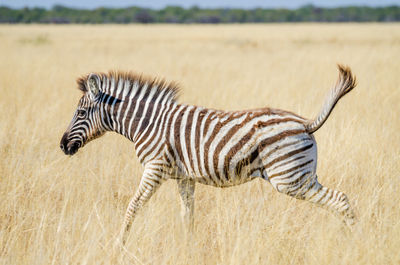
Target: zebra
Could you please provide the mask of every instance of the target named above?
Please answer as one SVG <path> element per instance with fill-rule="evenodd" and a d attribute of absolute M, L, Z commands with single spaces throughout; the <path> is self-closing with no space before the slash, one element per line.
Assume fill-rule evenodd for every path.
<path fill-rule="evenodd" d="M 60 142 L 60 147 L 66 155 L 72 155 L 90 141 L 101 136 L 108 131 L 114 131 L 124 136 L 133 142 L 137 156 L 144 169 L 139 185 L 127 208 L 121 234 L 122 242 L 125 243 L 133 220 L 137 213 L 165 180 L 176 179 L 182 204 L 182 218 L 189 231 L 193 230 L 194 195 L 196 182 L 222 188 L 241 184 L 257 178 L 265 179 L 279 192 L 295 198 L 312 202 L 331 211 L 349 225 L 354 224 L 354 214 L 347 197 L 343 192 L 334 190 L 321 185 L 318 181 L 316 172 L 317 158 L 317 146 L 313 135 L 325 122 L 339 99 L 356 87 L 356 80 L 349 67 L 338 65 L 339 75 L 337 82 L 328 95 L 321 110 L 315 119 L 309 120 L 291 112 L 267 107 L 252 110 L 236 111 L 224 111 L 177 103 L 179 85 L 161 79 L 145 77 L 131 72 L 90 73 L 77 79 L 78 87 L 83 93 L 71 122 Z"/>

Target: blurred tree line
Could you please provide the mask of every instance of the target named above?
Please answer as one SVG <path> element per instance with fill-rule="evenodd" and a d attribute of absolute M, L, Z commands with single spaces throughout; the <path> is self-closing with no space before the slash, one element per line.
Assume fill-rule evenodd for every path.
<path fill-rule="evenodd" d="M 252 23 L 275 22 L 387 22 L 400 21 L 400 6 L 379 7 L 375 8 L 369 7 L 355 6 L 332 8 L 321 8 L 309 5 L 296 9 L 264 9 L 260 8 L 250 9 L 230 9 L 226 8 L 208 9 L 199 8 L 195 6 L 187 9 L 176 6 L 170 6 L 157 10 L 137 7 L 121 8 L 97 8 L 92 10 L 68 8 L 68 7 L 57 5 L 51 9 L 37 8 L 31 8 L 13 9 L 6 7 L 0 7 L 0 23 Z"/>

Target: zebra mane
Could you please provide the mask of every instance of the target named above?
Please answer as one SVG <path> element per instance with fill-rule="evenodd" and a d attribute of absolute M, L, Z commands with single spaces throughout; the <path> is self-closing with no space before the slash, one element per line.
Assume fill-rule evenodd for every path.
<path fill-rule="evenodd" d="M 177 83 L 173 82 L 168 82 L 161 78 L 145 76 L 134 72 L 110 71 L 107 73 L 98 72 L 94 74 L 99 76 L 101 80 L 101 83 L 108 82 L 113 79 L 115 80 L 115 84 L 122 80 L 125 81 L 130 81 L 131 84 L 137 83 L 137 89 L 148 89 L 157 88 L 155 95 L 159 95 L 163 90 L 165 96 L 170 97 L 171 101 L 176 102 L 179 95 L 180 89 Z M 88 81 L 89 74 L 82 76 L 77 79 L 78 89 L 85 93 L 88 92 L 87 79 Z M 117 88 L 117 84 L 111 88 L 111 93 Z M 132 89 L 132 85 L 131 87 L 128 89 Z"/>

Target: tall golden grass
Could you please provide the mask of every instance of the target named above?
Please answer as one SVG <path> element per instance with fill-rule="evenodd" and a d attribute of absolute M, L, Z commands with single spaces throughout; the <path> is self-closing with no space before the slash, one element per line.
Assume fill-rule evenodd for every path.
<path fill-rule="evenodd" d="M 0 264 L 322 264 L 400 264 L 400 24 L 285 24 L 280 25 L 240 25 L 200 26 L 194 25 L 110 26 L 0 26 Z M 349 65 L 358 78 L 358 87 L 339 102 L 329 119 L 316 134 L 319 150 L 318 176 L 321 183 L 347 193 L 359 219 L 350 233 L 340 221 L 324 210 L 311 204 L 279 194 L 265 181 L 257 180 L 232 188 L 222 189 L 201 185 L 196 186 L 195 232 L 190 240 L 184 241 L 184 231 L 180 217 L 180 203 L 175 182 L 171 180 L 162 186 L 135 220 L 125 249 L 113 248 L 128 202 L 139 182 L 142 171 L 131 143 L 121 136 L 111 133 L 89 144 L 72 157 L 65 156 L 59 148 L 59 141 L 72 116 L 81 93 L 76 89 L 75 78 L 90 71 L 131 70 L 180 82 L 182 89 L 181 102 L 228 110 L 268 106 L 290 110 L 310 119 L 316 115 L 337 76 L 336 62 Z"/>

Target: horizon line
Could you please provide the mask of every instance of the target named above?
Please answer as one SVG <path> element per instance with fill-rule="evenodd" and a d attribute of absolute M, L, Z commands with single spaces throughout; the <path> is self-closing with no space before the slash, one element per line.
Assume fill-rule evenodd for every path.
<path fill-rule="evenodd" d="M 278 10 L 282 9 L 293 10 L 299 9 L 307 7 L 311 7 L 325 9 L 348 8 L 353 7 L 363 8 L 361 7 L 370 8 L 379 8 L 396 7 L 400 7 L 400 4 L 395 3 L 391 4 L 381 5 L 359 4 L 351 4 L 332 6 L 317 5 L 310 3 L 312 4 L 308 4 L 300 5 L 296 7 L 284 7 L 286 6 L 278 7 L 274 6 L 268 7 L 257 6 L 251 7 L 222 6 L 214 7 L 200 6 L 195 4 L 190 6 L 174 5 L 166 5 L 162 7 L 152 7 L 140 5 L 113 6 L 101 5 L 92 8 L 73 6 L 74 5 L 55 4 L 50 7 L 41 6 L 37 5 L 26 5 L 18 7 L 13 7 L 6 4 L 0 4 L 0 8 L 7 8 L 15 10 L 26 9 L 24 8 L 33 9 L 37 8 L 49 10 L 56 8 L 57 6 L 71 9 L 88 10 L 94 10 L 103 8 L 110 9 L 120 9 L 137 7 L 138 8 L 154 10 L 161 10 L 170 7 L 174 7 L 181 8 L 186 10 L 194 8 L 203 9 L 215 10 L 220 9 L 227 9 L 250 10 L 258 9 L 271 10 Z"/>

